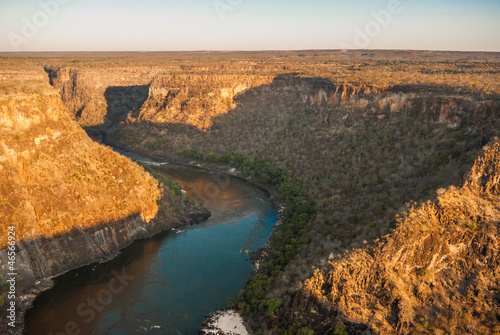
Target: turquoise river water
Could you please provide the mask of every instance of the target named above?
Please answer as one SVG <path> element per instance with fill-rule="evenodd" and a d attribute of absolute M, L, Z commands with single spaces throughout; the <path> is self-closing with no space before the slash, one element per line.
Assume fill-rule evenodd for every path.
<path fill-rule="evenodd" d="M 68 335 L 72 334 L 99 335 L 146 334 L 196 334 L 206 315 L 226 306 L 227 299 L 236 296 L 254 269 L 250 259 L 252 253 L 262 247 L 269 238 L 276 221 L 277 209 L 266 191 L 244 180 L 191 167 L 149 162 L 155 170 L 178 182 L 189 196 L 202 202 L 212 212 L 212 217 L 201 224 L 163 233 L 150 239 L 137 241 L 121 252 L 117 258 L 106 263 L 90 265 L 67 273 L 55 279 L 55 286 L 37 297 L 34 306 L 26 315 L 25 335 Z"/>

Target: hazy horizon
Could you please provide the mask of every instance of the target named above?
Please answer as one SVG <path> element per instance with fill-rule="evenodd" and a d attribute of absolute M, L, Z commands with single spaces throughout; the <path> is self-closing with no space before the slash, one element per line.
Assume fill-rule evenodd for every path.
<path fill-rule="evenodd" d="M 360 49 L 383 50 L 418 50 L 500 52 L 500 2 L 491 0 L 469 1 L 432 1 L 426 0 L 418 2 L 406 0 L 374 1 L 363 0 L 346 3 L 335 1 L 318 0 L 313 3 L 302 1 L 276 1 L 212 0 L 170 1 L 148 0 L 140 2 L 129 0 L 118 1 L 76 0 L 45 0 L 35 1 L 21 0 L 14 2 L 0 0 L 0 52 L 100 52 L 223 51 L 275 51 Z"/>

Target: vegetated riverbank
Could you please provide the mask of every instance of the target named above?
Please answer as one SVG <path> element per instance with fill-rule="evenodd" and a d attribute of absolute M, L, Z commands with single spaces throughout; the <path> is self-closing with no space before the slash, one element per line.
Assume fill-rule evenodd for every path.
<path fill-rule="evenodd" d="M 235 177 L 246 180 L 264 189 L 270 194 L 272 199 L 277 207 L 283 206 L 284 200 L 280 194 L 272 185 L 261 180 L 257 176 L 246 173 L 230 165 L 220 162 L 205 160 L 200 157 L 190 157 L 190 155 L 183 155 L 182 153 L 174 154 L 167 151 L 155 150 L 136 150 L 132 147 L 123 146 L 122 143 L 111 140 L 106 137 L 106 133 L 99 131 L 98 135 L 95 135 L 98 140 L 105 144 L 121 150 L 135 154 L 143 158 L 161 162 L 168 162 L 176 165 L 193 167 L 202 169 L 216 173 L 226 174 Z M 93 134 L 93 129 L 89 129 L 89 133 Z"/>
<path fill-rule="evenodd" d="M 295 256 L 298 248 L 307 243 L 306 235 L 309 225 L 309 221 L 315 212 L 314 204 L 302 189 L 300 178 L 295 176 L 290 172 L 282 170 L 263 161 L 240 156 L 232 153 L 217 155 L 210 153 L 203 153 L 196 149 L 190 149 L 179 154 L 180 158 L 176 158 L 178 162 L 206 168 L 212 171 L 230 173 L 241 177 L 245 175 L 244 171 L 251 171 L 255 177 L 246 176 L 247 179 L 263 186 L 284 200 L 280 206 L 284 210 L 279 220 L 284 223 L 276 227 L 275 231 L 268 244 L 257 253 L 256 260 L 259 264 L 255 278 L 249 281 L 242 290 L 237 298 L 233 300 L 231 307 L 246 315 L 253 314 L 263 314 L 269 316 L 273 316 L 283 303 L 280 297 L 270 297 L 266 295 L 265 287 L 272 285 L 281 271 Z M 156 156 L 156 158 L 168 156 L 168 152 Z M 263 183 L 263 178 L 268 183 Z"/>
<path fill-rule="evenodd" d="M 260 179 L 268 182 L 279 194 L 284 201 L 284 209 L 283 224 L 277 227 L 268 244 L 262 253 L 257 272 L 255 277 L 247 283 L 238 296 L 232 303 L 232 307 L 247 316 L 253 316 L 251 328 L 263 320 L 257 315 L 264 315 L 268 317 L 275 316 L 280 307 L 284 304 L 282 297 L 269 294 L 266 289 L 274 284 L 283 269 L 296 257 L 297 251 L 300 247 L 308 243 L 307 235 L 310 223 L 316 213 L 316 208 L 310 196 L 304 191 L 301 178 L 296 176 L 290 171 L 285 171 L 261 159 L 256 159 L 231 153 L 217 155 L 212 153 L 203 153 L 197 147 L 180 152 L 181 156 L 209 162 L 229 165 L 256 176 Z"/>
<path fill-rule="evenodd" d="M 185 59 L 171 66 L 176 72 L 214 74 L 243 71 L 276 76 L 272 83 L 247 90 L 234 97 L 235 109 L 229 103 L 227 111 L 213 118 L 187 96 L 186 103 L 199 118 L 200 124 L 213 124 L 210 129 L 200 130 L 188 125 L 161 123 L 169 118 L 158 119 L 150 109 L 151 122 L 145 118 L 117 124 L 108 135 L 129 150 L 177 152 L 196 147 L 203 153 L 223 154 L 229 152 L 260 158 L 304 178 L 304 188 L 313 199 L 318 210 L 308 234 L 311 243 L 302 247 L 297 258 L 278 275 L 277 285 L 265 288 L 270 298 L 282 297 L 285 302 L 276 315 L 256 324 L 264 334 L 313 330 L 328 334 L 338 331 L 361 332 L 368 328 L 375 332 L 396 333 L 407 328 L 396 323 L 401 319 L 415 329 L 438 321 L 445 333 L 453 326 L 442 320 L 447 310 L 440 310 L 431 316 L 423 314 L 424 301 L 415 299 L 414 319 L 409 320 L 397 305 L 398 297 L 385 295 L 384 313 L 365 308 L 363 312 L 374 317 L 366 321 L 348 318 L 343 305 L 314 297 L 302 284 L 309 279 L 318 280 L 313 270 L 326 268 L 334 259 L 346 257 L 348 251 L 361 250 L 379 243 L 380 239 L 396 229 L 399 217 L 407 212 L 409 203 L 424 203 L 437 197 L 439 189 L 460 186 L 482 148 L 499 135 L 500 121 L 497 113 L 499 104 L 498 58 L 469 54 L 469 59 L 456 59 L 460 55 L 430 53 L 409 59 L 400 57 L 406 52 L 383 52 L 387 58 L 381 59 L 369 53 L 338 52 L 348 58 L 341 59 L 317 57 L 313 55 L 287 58 L 287 68 L 282 67 L 273 72 L 262 73 L 261 65 L 282 65 L 282 59 L 272 58 L 238 60 L 238 65 L 247 64 L 249 69 L 223 68 L 219 64 L 235 65 L 233 59 Z M 123 113 L 121 120 L 137 116 L 141 109 L 119 95 L 135 87 L 112 88 L 106 96 L 110 112 Z M 161 93 L 166 97 L 175 95 L 177 90 L 157 80 L 148 89 L 153 93 Z M 104 78 L 110 72 L 94 62 L 98 78 Z M 470 316 L 472 326 L 484 323 L 481 314 Z M 372 298 L 373 288 L 364 286 L 360 292 Z M 425 247 L 437 256 L 438 246 L 431 243 Z M 198 98 L 203 102 L 210 102 L 213 91 Z M 415 261 L 408 257 L 406 267 L 416 270 Z M 349 299 L 350 290 L 344 290 L 338 299 Z M 442 302 L 447 302 L 454 293 L 438 298 Z M 424 276 L 418 282 L 431 283 L 431 279 Z M 496 297 L 488 287 L 486 297 Z M 119 69 L 115 76 L 118 80 L 123 74 Z M 174 106 L 169 99 L 164 99 L 167 105 Z M 144 92 L 142 101 L 146 102 L 148 97 Z M 477 268 L 470 275 L 478 275 Z M 463 304 L 471 303 L 464 297 Z M 382 67 L 385 75 L 380 77 Z"/>
<path fill-rule="evenodd" d="M 151 158 L 161 160 L 167 159 L 168 162 L 178 165 L 198 168 L 206 170 L 211 172 L 230 175 L 247 181 L 265 190 L 269 193 L 274 204 L 278 209 L 276 221 L 276 225 L 273 227 L 273 231 L 276 231 L 280 225 L 284 222 L 286 209 L 284 200 L 272 185 L 264 183 L 257 177 L 246 174 L 236 168 L 221 164 L 217 164 L 211 163 L 205 160 L 196 160 L 188 159 L 180 155 L 173 156 L 166 153 L 165 154 L 147 155 Z M 265 251 L 271 241 L 268 241 L 265 245 L 251 255 L 251 259 L 257 270 L 258 270 L 260 264 L 267 255 Z M 222 310 L 220 315 L 224 315 Z"/>
<path fill-rule="evenodd" d="M 145 154 L 144 152 L 134 152 L 133 150 L 129 152 L 137 155 L 142 159 L 150 159 L 155 160 L 153 165 L 159 162 L 166 162 L 181 166 L 192 167 L 201 169 L 220 174 L 225 174 L 245 180 L 267 191 L 269 194 L 274 204 L 278 209 L 276 225 L 272 228 L 275 230 L 283 223 L 285 216 L 285 202 L 283 198 L 273 185 L 265 183 L 256 176 L 252 176 L 226 164 L 220 163 L 218 164 L 212 161 L 208 161 L 200 158 L 195 159 L 189 158 L 190 154 L 184 155 L 181 153 L 177 155 L 173 155 L 167 152 L 150 151 Z M 251 258 L 257 269 L 265 256 L 265 249 L 269 244 L 269 242 L 253 254 Z M 105 141 L 105 133 L 98 133 L 98 140 L 114 147 L 121 151 L 119 144 Z M 159 176 L 150 168 L 146 164 L 145 166 L 148 171 L 157 177 Z M 136 160 L 141 163 L 140 159 Z"/>
<path fill-rule="evenodd" d="M 218 321 L 235 322 L 236 328 L 251 327 L 249 324 L 245 326 L 239 323 L 239 318 L 235 321 L 231 313 L 242 314 L 258 311 L 272 315 L 281 304 L 280 299 L 268 299 L 263 295 L 264 291 L 256 288 L 262 285 L 270 285 L 267 280 L 278 275 L 280 267 L 284 267 L 293 257 L 300 243 L 305 243 L 305 239 L 299 242 L 295 239 L 298 235 L 298 229 L 303 229 L 300 235 L 304 236 L 307 228 L 307 216 L 313 212 L 311 204 L 307 204 L 307 197 L 300 190 L 300 179 L 289 175 L 265 162 L 259 162 L 266 173 L 251 176 L 241 170 L 243 166 L 250 164 L 250 159 L 232 154 L 225 156 L 216 156 L 212 154 L 206 155 L 195 149 L 186 151 L 174 156 L 166 152 L 149 152 L 149 158 L 159 161 L 167 160 L 176 164 L 200 168 L 217 173 L 228 174 L 248 181 L 268 191 L 279 210 L 277 220 L 277 225 L 273 228 L 274 232 L 267 244 L 252 255 L 252 260 L 256 268 L 258 284 L 250 284 L 257 279 L 250 280 L 242 290 L 239 297 L 234 299 L 231 308 L 235 311 L 220 310 L 209 316 L 199 332 L 208 334 L 217 328 Z M 282 224 L 288 221 L 290 227 L 286 227 L 286 236 L 275 240 L 274 235 L 283 231 Z M 292 212 L 286 212 L 287 208 L 295 208 L 302 205 L 311 209 L 296 209 Z M 297 197 L 303 197 L 301 205 L 294 204 Z M 265 184 L 259 177 L 264 175 L 270 179 Z M 223 330 L 219 328 L 219 334 L 224 334 Z M 144 155 L 144 152 L 137 152 L 138 155 Z M 285 254 L 286 259 L 279 259 Z M 290 184 L 285 183 L 290 178 Z M 246 304 L 252 304 L 247 309 Z M 295 232 L 289 231 L 291 227 Z M 113 143 L 108 143 L 117 146 Z"/>
<path fill-rule="evenodd" d="M 23 316 L 37 294 L 51 286 L 51 279 L 70 270 L 92 263 L 111 259 L 121 250 L 136 240 L 149 237 L 161 231 L 185 224 L 198 223 L 211 214 L 198 203 L 193 202 L 185 196 L 177 194 L 168 186 L 163 186 L 136 163 L 91 140 L 66 110 L 59 95 L 43 80 L 24 81 L 23 92 L 0 95 L 0 177 L 2 181 L 0 189 L 0 232 L 0 287 L 12 278 L 8 273 L 15 273 L 15 285 L 8 285 L 17 292 L 12 300 L 5 291 L 0 292 L 0 334 L 19 334 L 23 328 Z M 16 258 L 14 263 L 9 249 L 13 233 L 15 237 Z M 15 303 L 14 327 L 8 325 L 11 303 Z"/>
<path fill-rule="evenodd" d="M 226 299 L 237 295 L 253 268 L 249 255 L 266 243 L 276 220 L 276 209 L 267 191 L 245 180 L 221 175 L 197 168 L 178 166 L 170 164 L 150 164 L 154 171 L 176 181 L 189 196 L 195 199 L 207 199 L 206 206 L 212 213 L 212 217 L 201 225 L 177 230 L 173 233 L 139 243 L 122 253 L 119 259 L 93 269 L 73 272 L 58 281 L 58 286 L 37 300 L 36 308 L 29 316 L 29 334 L 43 335 L 52 330 L 55 334 L 65 322 L 60 320 L 75 320 L 85 333 L 98 329 L 98 334 L 109 330 L 126 332 L 138 326 L 142 329 L 161 329 L 167 333 L 176 333 L 176 329 L 185 334 L 194 334 L 204 320 L 203 316 L 226 306 Z M 138 276 L 125 293 L 116 296 L 112 303 L 99 313 L 95 323 L 87 326 L 84 320 L 74 313 L 80 297 L 95 296 L 102 286 L 101 280 L 112 268 L 121 273 L 121 267 L 114 268 L 112 264 L 127 264 L 126 273 Z M 53 316 L 59 310 L 66 310 L 57 320 Z M 36 332 L 38 323 L 44 331 Z M 130 300 L 136 302 L 128 309 Z M 147 162 L 131 155 L 140 162 Z M 214 185 L 220 185 L 219 192 Z M 104 284 L 110 279 L 102 279 Z M 71 283 L 74 279 L 75 288 Z"/>

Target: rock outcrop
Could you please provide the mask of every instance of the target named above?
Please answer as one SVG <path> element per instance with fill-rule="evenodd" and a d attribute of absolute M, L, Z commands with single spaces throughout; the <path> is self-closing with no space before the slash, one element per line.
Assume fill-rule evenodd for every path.
<path fill-rule="evenodd" d="M 311 106 L 320 113 L 326 123 L 342 122 L 350 125 L 354 116 L 342 115 L 338 113 L 338 108 L 359 110 L 379 118 L 385 118 L 395 114 L 410 113 L 426 113 L 432 122 L 445 122 L 451 125 L 459 124 L 478 104 L 470 97 L 459 95 L 445 87 L 429 87 L 414 85 L 395 85 L 373 86 L 366 84 L 344 83 L 335 83 L 328 79 L 294 74 L 268 75 L 264 72 L 251 75 L 243 74 L 233 74 L 235 68 L 219 68 L 208 67 L 186 67 L 187 74 L 178 68 L 161 67 L 152 69 L 137 67 L 117 68 L 112 71 L 103 69 L 98 70 L 63 67 L 49 67 L 45 69 L 49 76 L 51 84 L 60 94 L 65 106 L 74 114 L 77 121 L 83 126 L 89 127 L 118 125 L 121 121 L 134 122 L 145 122 L 159 124 L 181 124 L 193 126 L 201 130 L 209 129 L 213 125 L 215 117 L 225 114 L 237 106 L 237 95 L 252 92 L 258 95 L 265 89 L 282 90 L 300 97 L 305 106 Z"/>
<path fill-rule="evenodd" d="M 209 129 L 212 125 L 212 118 L 226 113 L 236 107 L 234 99 L 242 91 L 271 82 L 273 78 L 268 76 L 224 75 L 174 75 L 164 74 L 154 78 L 150 86 L 148 98 L 140 110 L 139 121 L 143 121 L 163 124 L 172 123 L 178 123 L 195 126 L 199 129 Z"/>
<path fill-rule="evenodd" d="M 157 181 L 139 165 L 108 148 L 92 141 L 74 120 L 63 104 L 59 95 L 48 86 L 36 93 L 0 96 L 0 208 L 0 282 L 5 283 L 8 278 L 8 273 L 15 272 L 18 303 L 18 313 L 22 313 L 33 296 L 22 296 L 28 291 L 32 292 L 38 281 L 47 279 L 86 264 L 111 258 L 121 249 L 131 244 L 134 240 L 151 236 L 161 231 L 184 224 L 201 222 L 211 214 L 199 204 L 193 202 L 185 196 L 178 196 L 168 188 L 160 186 Z M 16 248 L 14 271 L 10 269 L 8 253 L 9 236 L 15 236 Z M 18 317 L 18 322 L 22 322 L 22 317 Z"/>
<path fill-rule="evenodd" d="M 294 238 L 307 240 L 286 268 L 277 268 L 265 281 L 257 282 L 259 298 L 280 299 L 284 305 L 276 312 L 264 317 L 262 309 L 249 311 L 247 302 L 241 302 L 238 307 L 249 316 L 249 325 L 264 334 L 293 333 L 339 334 L 460 333 L 498 333 L 499 308 L 498 180 L 499 144 L 494 139 L 500 128 L 496 63 L 487 64 L 426 62 L 418 63 L 332 63 L 295 61 L 301 75 L 288 70 L 248 75 L 238 68 L 210 67 L 211 61 L 202 59 L 198 67 L 185 66 L 171 71 L 159 69 L 146 84 L 144 79 L 130 81 L 127 89 L 133 90 L 134 85 L 147 85 L 147 96 L 142 92 L 137 106 L 111 93 L 113 105 L 107 115 L 117 115 L 116 127 L 106 134 L 106 139 L 135 152 L 163 158 L 193 147 L 209 155 L 233 152 L 238 155 L 264 159 L 305 179 L 304 188 L 316 200 L 317 216 L 309 220 L 310 230 Z M 464 173 L 469 169 L 486 143 L 494 143 L 476 163 L 462 187 Z M 387 75 L 381 78 L 380 67 L 386 67 Z M 250 166 L 244 173 L 254 174 Z"/>
<path fill-rule="evenodd" d="M 235 107 L 234 99 L 237 94 L 245 90 L 271 82 L 274 76 L 217 74 L 210 73 L 215 69 L 211 67 L 199 70 L 209 72 L 205 74 L 189 74 L 179 73 L 179 68 L 169 72 L 167 67 L 151 69 L 138 67 L 134 68 L 120 68 L 113 71 L 105 70 L 97 71 L 67 67 L 47 67 L 45 70 L 49 76 L 51 85 L 59 92 L 66 107 L 71 111 L 82 126 L 108 126 L 127 119 L 131 121 L 135 120 L 162 123 L 184 123 L 203 129 L 211 127 L 211 118 L 224 113 Z M 236 70 L 231 68 L 222 71 Z"/>
<path fill-rule="evenodd" d="M 154 77 L 161 70 L 148 67 L 135 66 L 137 67 L 120 67 L 97 71 L 90 69 L 80 69 L 69 67 L 46 67 L 45 70 L 49 77 L 51 85 L 58 91 L 65 105 L 80 125 L 85 127 L 108 126 L 112 123 L 125 120 L 129 114 L 135 115 L 147 96 L 149 84 Z M 162 69 L 167 71 L 168 67 Z"/>
<path fill-rule="evenodd" d="M 397 229 L 376 247 L 358 251 L 338 259 L 332 255 L 328 265 L 320 269 L 305 283 L 304 288 L 308 293 L 338 312 L 345 321 L 368 325 L 375 333 L 396 334 L 421 332 L 428 333 L 488 333 L 498 325 L 500 312 L 500 243 L 498 236 L 500 213 L 500 141 L 496 141 L 491 147 L 486 148 L 483 156 L 478 158 L 465 183 L 461 188 L 452 187 L 440 190 L 437 200 L 414 206 L 400 217 Z"/>

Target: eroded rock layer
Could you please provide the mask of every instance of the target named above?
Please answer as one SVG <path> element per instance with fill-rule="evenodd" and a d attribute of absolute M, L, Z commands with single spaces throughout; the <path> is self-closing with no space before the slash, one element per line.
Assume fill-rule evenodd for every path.
<path fill-rule="evenodd" d="M 74 120 L 63 104 L 59 95 L 49 87 L 43 86 L 28 94 L 23 93 L 0 96 L 0 223 L 0 282 L 5 283 L 8 278 L 7 273 L 15 272 L 18 298 L 27 290 L 31 290 L 37 281 L 49 278 L 86 264 L 111 258 L 121 249 L 131 244 L 134 240 L 151 236 L 161 231 L 184 224 L 200 222 L 209 216 L 208 211 L 186 197 L 177 195 L 167 187 L 160 186 L 156 180 L 139 165 L 109 148 L 93 142 Z M 10 268 L 8 253 L 9 237 L 15 234 L 16 256 L 13 272 Z M 17 312 L 22 313 L 25 306 L 20 304 Z"/>

